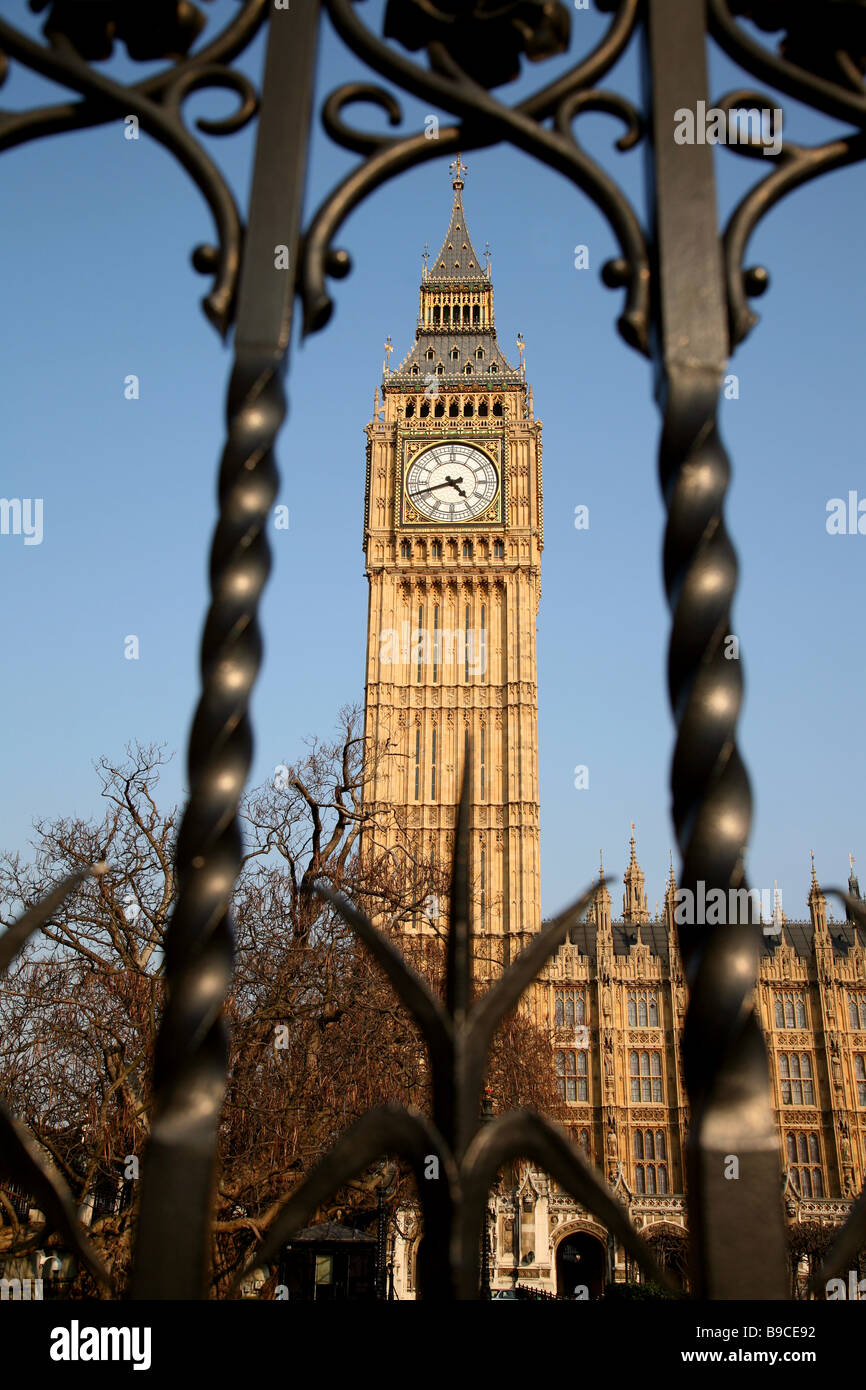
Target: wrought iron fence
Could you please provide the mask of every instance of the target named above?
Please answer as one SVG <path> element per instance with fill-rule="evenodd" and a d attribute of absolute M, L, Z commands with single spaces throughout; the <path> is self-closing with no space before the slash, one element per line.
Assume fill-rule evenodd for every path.
<path fill-rule="evenodd" d="M 217 1130 L 228 1061 L 223 1009 L 233 968 L 229 899 L 240 864 L 239 805 L 252 754 L 249 700 L 262 655 L 257 611 L 270 566 L 265 524 L 278 485 L 273 447 L 287 408 L 283 388 L 296 294 L 307 334 L 324 328 L 333 306 L 325 279 L 347 275 L 350 258 L 333 241 L 348 213 L 381 184 L 424 160 L 505 142 L 555 169 L 598 204 L 622 251 L 603 268 L 604 283 L 624 293 L 618 328 L 625 343 L 654 362 L 662 425 L 658 470 L 667 511 L 663 568 L 671 612 L 668 689 L 677 729 L 670 784 L 684 890 L 742 888 L 751 810 L 749 780 L 735 741 L 742 690 L 740 663 L 723 659 L 738 566 L 723 514 L 731 467 L 717 425 L 718 404 L 727 358 L 758 321 L 748 302 L 767 286 L 766 271 L 744 265 L 749 239 L 762 216 L 792 188 L 866 155 L 866 8 L 827 0 L 781 6 L 772 0 L 595 0 L 610 21 L 602 41 L 561 76 L 514 105 L 492 92 L 516 77 L 523 57 L 539 63 L 570 48 L 570 11 L 560 0 L 389 0 L 382 35 L 365 25 L 361 0 L 244 0 L 232 22 L 194 49 L 207 18 L 198 6 L 176 0 L 30 0 L 33 11 L 46 11 L 42 43 L 0 19 L 0 77 L 15 62 L 66 87 L 70 100 L 21 112 L 0 111 L 0 149 L 133 115 L 187 170 L 211 209 L 217 240 L 193 253 L 195 267 L 213 278 L 202 308 L 220 334 L 234 333 L 226 441 L 219 472 L 219 514 L 211 551 L 211 599 L 201 645 L 201 696 L 188 743 L 189 798 L 175 854 L 180 894 L 166 940 L 167 993 L 154 1070 L 155 1106 L 145 1160 L 133 1290 L 137 1297 L 186 1298 L 206 1295 Z M 388 1151 L 414 1168 L 426 1222 L 426 1297 L 476 1299 L 487 1196 L 498 1167 L 512 1156 L 533 1159 L 605 1224 L 651 1277 L 665 1278 L 605 1183 L 557 1128 L 528 1113 L 506 1114 L 483 1126 L 479 1111 L 485 1057 L 494 1029 L 585 909 L 594 889 L 541 931 L 484 997 L 471 1003 L 466 784 L 458 814 L 444 1006 L 365 917 L 342 898 L 333 903 L 372 951 L 426 1040 L 433 1080 L 432 1115 L 387 1106 L 362 1117 L 291 1196 L 249 1263 L 269 1260 L 338 1186 Z M 776 1140 L 769 1103 L 766 1056 L 754 1007 L 758 926 L 726 924 L 681 934 L 690 988 L 683 1052 L 689 1101 L 688 1206 L 694 1291 L 710 1298 L 785 1298 L 788 1293 Z M 761 179 L 718 230 L 711 146 L 674 141 L 672 114 L 708 100 L 706 49 L 710 37 L 753 78 L 844 122 L 851 132 L 812 149 L 781 141 Z M 347 46 L 386 83 L 350 82 L 327 95 L 320 116 L 332 140 L 363 158 L 301 226 L 317 40 L 324 11 Z M 21 1123 L 0 1105 L 1 1160 L 107 1293 L 112 1280 L 78 1221 L 72 1196 Z M 227 88 L 239 98 L 232 116 L 196 124 L 207 135 L 230 135 L 259 114 L 251 200 L 244 224 L 224 178 L 182 118 L 186 97 L 208 87 Z M 577 143 L 574 121 L 586 111 L 605 111 L 624 123 L 619 149 L 645 144 L 652 213 L 646 227 L 612 177 Z M 452 114 L 434 143 L 421 133 L 379 136 L 347 124 L 344 113 L 354 102 L 372 103 L 397 126 L 402 115 L 395 87 Z M 646 93 L 643 109 L 599 85 L 632 41 L 641 44 Z M 0 939 L 0 972 L 83 876 L 69 878 Z M 820 1275 L 841 1269 L 866 1233 L 866 1196 L 860 1196 Z M 120 83 L 95 66 L 120 42 L 134 60 L 167 60 L 140 82 Z M 269 28 L 262 93 L 233 64 L 264 24 Z M 779 100 L 746 88 L 721 98 L 719 107 L 776 107 Z M 724 1182 L 724 1155 L 740 1156 L 740 1182 Z M 769 153 L 757 134 L 736 152 L 747 157 Z M 859 901 L 843 896 L 850 918 L 866 926 Z M 287 247 L 290 274 L 274 260 L 279 246 Z M 434 1156 L 439 1179 L 424 1177 Z M 746 19 L 771 38 L 759 42 Z"/>

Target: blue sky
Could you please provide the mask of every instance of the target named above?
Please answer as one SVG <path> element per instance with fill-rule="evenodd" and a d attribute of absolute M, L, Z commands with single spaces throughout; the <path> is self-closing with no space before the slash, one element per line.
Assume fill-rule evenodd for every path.
<path fill-rule="evenodd" d="M 33 817 L 88 816 L 100 810 L 93 761 L 134 739 L 163 742 L 178 753 L 163 783 L 167 800 L 182 796 L 187 726 L 198 692 L 198 657 L 229 356 L 198 307 L 208 282 L 190 268 L 191 248 L 213 237 L 207 206 L 169 154 L 147 138 L 126 142 L 120 123 L 28 144 L 4 155 L 0 244 L 4 269 L 0 446 L 3 496 L 44 499 L 43 544 L 0 535 L 5 665 L 0 846 L 24 849 Z M 608 870 L 622 874 L 633 819 L 652 912 L 662 895 L 671 838 L 667 783 L 672 734 L 665 679 L 668 620 L 660 563 L 663 514 L 655 464 L 659 426 L 649 366 L 616 336 L 622 293 L 603 288 L 598 272 L 617 247 L 596 208 L 558 175 L 508 148 L 466 154 L 465 210 L 475 246 L 491 241 L 498 339 L 512 361 L 519 331 L 544 437 L 545 532 L 539 629 L 543 908 L 550 913 L 589 881 L 603 847 Z M 866 490 L 862 435 L 866 279 L 861 271 L 866 172 L 853 167 L 798 191 L 767 218 L 753 240 L 748 262 L 769 265 L 772 288 L 756 305 L 763 321 L 734 357 L 740 398 L 723 403 L 722 427 L 735 472 L 726 515 L 742 564 L 735 616 L 748 684 L 740 738 L 757 802 L 748 873 L 754 887 L 781 886 L 788 916 L 805 916 L 811 847 L 823 882 L 843 881 L 852 849 L 866 873 L 863 602 L 866 536 L 828 536 L 826 501 Z M 291 529 L 271 534 L 275 566 L 262 610 L 267 654 L 254 699 L 255 781 L 301 754 L 304 737 L 328 734 L 341 703 L 361 698 L 367 597 L 361 549 L 365 423 L 369 420 L 388 333 L 399 362 L 413 339 L 423 243 L 435 249 L 446 230 L 451 196 L 446 155 L 381 189 L 350 218 L 337 241 L 352 254 L 353 275 L 332 285 L 337 308 L 330 328 L 292 349 L 289 417 L 277 449 Z M 582 117 L 580 137 L 643 211 L 643 155 L 612 150 L 622 128 L 608 117 Z M 332 146 L 318 126 L 311 150 L 310 209 L 358 158 Z M 318 97 L 365 73 L 328 28 L 319 51 Z M 253 135 L 207 141 L 243 205 L 247 195 Z M 764 167 L 717 148 L 720 208 L 726 212 Z M 8 109 L 64 98 L 56 87 L 13 66 L 2 96 Z M 838 133 L 838 125 L 785 101 L 786 138 L 813 144 Z M 747 82 L 720 53 L 711 56 L 712 97 Z M 500 96 L 513 102 L 566 66 L 532 67 Z M 632 49 L 604 85 L 637 97 L 637 55 Z M 190 98 L 187 117 L 228 113 L 233 98 L 219 91 Z M 602 30 L 602 16 L 576 11 L 573 41 L 583 52 Z M 365 128 L 385 129 L 382 113 L 360 104 L 347 114 Z M 404 129 L 421 129 L 427 107 L 406 99 Z M 258 41 L 242 65 L 258 77 L 264 48 Z M 590 506 L 590 530 L 574 530 L 575 505 Z M 575 764 L 590 767 L 589 789 L 574 790 Z M 124 377 L 140 377 L 140 400 L 124 399 Z M 589 247 L 590 269 L 574 270 L 575 245 Z M 228 0 L 207 7 L 212 24 L 235 9 Z M 124 659 L 124 638 L 139 637 L 140 660 Z M 362 9 L 372 25 L 384 6 L 370 0 Z M 116 76 L 133 70 L 121 55 L 108 66 Z M 14 20 L 39 32 L 22 3 Z"/>

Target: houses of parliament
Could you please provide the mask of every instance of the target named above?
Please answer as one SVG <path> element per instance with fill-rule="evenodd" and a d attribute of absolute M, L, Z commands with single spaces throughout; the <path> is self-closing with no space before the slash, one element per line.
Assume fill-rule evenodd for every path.
<path fill-rule="evenodd" d="M 399 366 L 386 365 L 367 439 L 364 544 L 369 595 L 365 688 L 365 738 L 394 754 L 377 764 L 367 796 L 371 807 L 394 810 L 423 862 L 450 862 L 463 749 L 471 747 L 471 870 L 476 889 L 475 935 L 487 960 L 508 963 L 541 926 L 536 636 L 543 542 L 542 435 L 523 361 L 511 364 L 497 342 L 489 254 L 477 255 L 467 227 L 463 201 L 465 167 L 459 158 L 451 165 L 453 198 L 447 231 L 437 256 L 424 255 L 415 339 Z M 680 1046 L 687 994 L 675 927 L 676 884 L 671 866 L 663 910 L 651 918 L 633 832 L 618 918 L 603 876 L 585 921 L 573 929 L 527 997 L 535 1022 L 553 1037 L 553 1062 L 573 1138 L 627 1206 L 631 1221 L 652 1244 L 665 1236 L 670 1251 L 685 1231 L 684 1149 L 689 1117 Z M 866 1179 L 866 934 L 850 923 L 831 920 L 813 861 L 804 920 L 788 920 L 779 908 L 765 927 L 756 999 L 769 1054 L 772 1100 L 778 1127 L 780 1189 L 788 1223 L 840 1224 Z M 490 1196 L 490 1270 L 493 1289 L 532 1285 L 542 1292 L 597 1297 L 606 1283 L 635 1277 L 598 1220 L 541 1173 L 525 1167 L 513 1190 Z M 414 1298 L 419 1233 L 409 1213 L 398 1225 L 394 1255 L 396 1295 Z M 849 891 L 860 896 L 852 862 Z"/>

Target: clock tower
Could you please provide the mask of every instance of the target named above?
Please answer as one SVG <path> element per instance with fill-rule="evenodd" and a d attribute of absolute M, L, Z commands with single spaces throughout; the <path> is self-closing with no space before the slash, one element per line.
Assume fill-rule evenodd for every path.
<path fill-rule="evenodd" d="M 531 388 L 526 383 L 521 337 L 519 367 L 511 366 L 496 341 L 489 251 L 479 258 L 467 229 L 462 197 L 466 170 L 459 158 L 451 164 L 453 201 L 448 229 L 437 257 L 424 256 L 415 342 L 396 370 L 390 370 L 390 338 L 373 420 L 368 426 L 364 537 L 369 596 L 364 729 L 368 747 L 378 751 L 366 791 L 366 808 L 376 814 L 378 849 L 398 851 L 422 866 L 450 866 L 460 782 L 466 749 L 471 757 L 471 859 L 476 943 L 483 974 L 495 974 L 540 926 L 540 896 L 536 636 L 542 542 L 541 423 L 534 418 Z M 433 899 L 416 918 L 419 931 L 443 918 L 448 905 Z"/>

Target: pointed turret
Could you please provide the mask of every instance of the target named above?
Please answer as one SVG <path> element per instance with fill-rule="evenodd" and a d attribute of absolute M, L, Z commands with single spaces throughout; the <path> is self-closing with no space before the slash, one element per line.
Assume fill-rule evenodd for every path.
<path fill-rule="evenodd" d="M 428 387 L 441 379 L 442 385 L 488 390 L 525 383 L 521 371 L 510 364 L 498 347 L 493 310 L 493 297 L 488 250 L 479 258 L 468 231 L 462 197 L 466 168 L 459 156 L 451 163 L 453 200 L 448 228 L 437 257 L 431 257 L 425 246 L 415 344 L 397 370 L 388 376 L 389 386 L 406 388 L 411 382 Z"/>
<path fill-rule="evenodd" d="M 813 928 L 816 934 L 827 935 L 827 907 L 826 900 L 817 881 L 814 858 L 814 851 L 810 851 L 811 859 L 811 885 L 808 900 L 809 909 Z"/>
<path fill-rule="evenodd" d="M 645 877 L 636 859 L 636 844 L 634 834 L 635 825 L 631 822 L 630 861 L 624 876 L 623 921 L 635 924 L 647 923 L 649 919 L 645 889 Z"/>
<path fill-rule="evenodd" d="M 664 909 L 664 919 L 669 932 L 673 932 L 676 924 L 674 915 L 677 903 L 677 885 L 673 865 L 672 851 L 670 851 L 670 861 L 669 874 L 665 892 Z"/>
<path fill-rule="evenodd" d="M 600 931 L 610 934 L 611 928 L 611 897 L 606 884 L 602 854 L 600 850 L 599 883 L 591 906 L 592 920 Z"/>
<path fill-rule="evenodd" d="M 850 896 L 860 899 L 861 896 L 858 879 L 854 871 L 854 857 L 853 853 L 849 853 L 849 871 L 848 884 Z"/>

